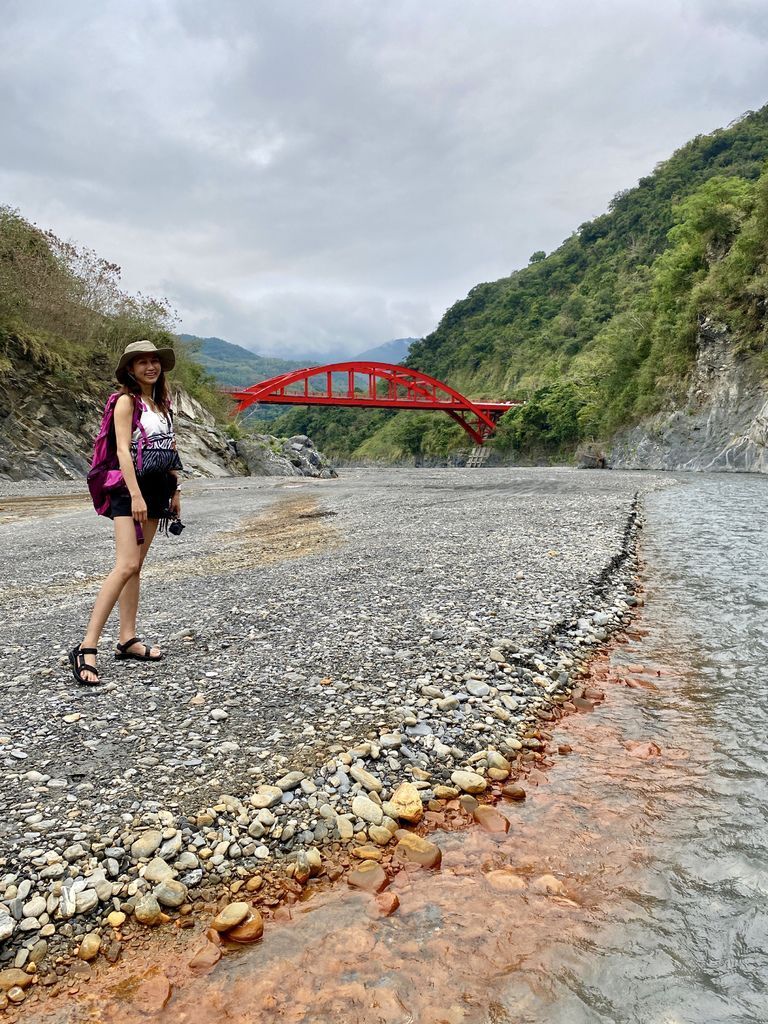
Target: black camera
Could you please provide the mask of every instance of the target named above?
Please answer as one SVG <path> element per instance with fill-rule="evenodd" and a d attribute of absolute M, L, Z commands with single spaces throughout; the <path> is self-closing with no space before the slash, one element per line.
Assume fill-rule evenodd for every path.
<path fill-rule="evenodd" d="M 178 519 L 174 519 L 170 524 L 168 528 L 169 533 L 175 536 L 180 536 L 185 527 L 183 523 Z"/>

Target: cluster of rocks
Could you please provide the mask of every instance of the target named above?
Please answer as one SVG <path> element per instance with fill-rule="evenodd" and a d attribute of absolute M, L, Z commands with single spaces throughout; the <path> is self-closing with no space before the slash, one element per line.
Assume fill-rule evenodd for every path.
<path fill-rule="evenodd" d="M 542 750 L 543 743 L 535 734 L 568 701 L 574 674 L 591 648 L 628 619 L 635 597 L 623 592 L 611 606 L 585 613 L 562 635 L 558 647 L 546 653 L 522 650 L 510 639 L 499 638 L 461 680 L 425 677 L 398 727 L 345 749 L 340 744 L 315 772 L 295 767 L 242 798 L 226 794 L 195 815 L 184 819 L 166 809 L 147 813 L 123 829 L 114 829 L 95 840 L 89 834 L 63 849 L 41 847 L 19 850 L 16 869 L 0 878 L 0 939 L 16 972 L 42 963 L 54 936 L 78 944 L 80 958 L 91 961 L 102 949 L 113 960 L 119 953 L 119 942 L 103 939 L 103 931 L 118 930 L 130 914 L 142 925 L 158 925 L 195 898 L 195 889 L 207 880 L 250 879 L 268 860 L 285 859 L 285 873 L 301 883 L 321 871 L 321 848 L 328 840 L 357 842 L 364 863 L 350 875 L 350 883 L 377 893 L 387 881 L 374 850 L 396 841 L 401 858 L 428 866 L 439 864 L 439 848 L 401 828 L 420 822 L 425 804 L 466 794 L 480 795 L 492 784 L 507 780 L 515 761 Z M 34 770 L 24 774 L 30 785 L 43 788 L 57 781 Z M 245 934 L 252 936 L 264 925 L 251 915 Z M 28 825 L 41 824 L 41 812 L 28 815 Z M 231 938 L 248 942 L 235 931 Z"/>
<path fill-rule="evenodd" d="M 450 481 L 451 496 L 468 487 L 459 504 L 436 501 L 429 473 L 364 490 L 352 483 L 334 484 L 333 506 L 356 542 L 327 560 L 319 553 L 302 561 L 302 585 L 296 583 L 295 563 L 280 564 L 261 574 L 258 598 L 247 596 L 248 580 L 213 577 L 202 587 L 188 588 L 183 548 L 172 548 L 162 567 L 163 587 L 149 611 L 154 623 L 173 622 L 172 599 L 207 616 L 207 626 L 168 633 L 163 671 L 141 665 L 121 667 L 121 682 L 70 697 L 54 687 L 65 660 L 39 665 L 45 642 L 72 613 L 73 589 L 53 579 L 39 591 L 40 559 L 56 560 L 25 523 L 5 528 L 19 540 L 30 538 L 4 596 L 10 622 L 31 623 L 39 611 L 41 635 L 3 649 L 12 671 L 0 698 L 0 753 L 6 772 L 0 833 L 0 968 L 34 974 L 46 958 L 54 980 L 66 954 L 118 956 L 122 916 L 151 926 L 188 912 L 203 893 L 220 886 L 236 892 L 275 866 L 299 885 L 322 869 L 325 844 L 349 842 L 363 863 L 378 864 L 376 853 L 396 844 L 400 858 L 435 856 L 404 832 L 430 803 L 463 794 L 467 801 L 506 779 L 517 762 L 537 759 L 543 746 L 537 733 L 569 705 L 570 691 L 592 649 L 632 615 L 633 488 L 610 473 L 610 492 L 589 496 L 540 493 L 518 497 L 491 550 L 481 535 L 471 543 L 465 526 L 499 506 L 499 483 L 490 469 L 482 494 L 465 477 Z M 247 501 L 272 501 L 274 492 L 239 491 L 237 508 L 209 489 L 197 499 L 215 523 L 201 541 L 221 546 L 222 529 L 242 515 Z M 61 526 L 70 546 L 87 524 L 69 512 Z M 361 864 L 362 882 L 376 892 L 377 870 Z M 524 473 L 528 485 L 551 486 L 551 474 Z M 597 521 L 586 542 L 584 506 Z M 571 474 L 566 485 L 581 488 L 586 474 Z M 519 568 L 493 576 L 511 557 Z M 397 518 L 381 524 L 387 508 L 397 509 Z M 428 563 L 432 575 L 412 583 Z"/>
<path fill-rule="evenodd" d="M 255 434 L 237 440 L 234 444 L 236 452 L 246 465 L 249 473 L 255 476 L 301 476 L 328 479 L 335 478 L 337 474 L 331 463 L 315 446 L 311 439 L 305 435 L 295 435 L 286 439 L 280 439 L 271 435 Z"/>

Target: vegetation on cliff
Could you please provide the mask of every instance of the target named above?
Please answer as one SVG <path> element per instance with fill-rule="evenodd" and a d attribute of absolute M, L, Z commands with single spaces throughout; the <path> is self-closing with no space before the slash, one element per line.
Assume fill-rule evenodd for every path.
<path fill-rule="evenodd" d="M 608 438 L 618 429 L 683 398 L 688 374 L 695 360 L 698 325 L 710 318 L 726 327 L 745 359 L 755 360 L 755 374 L 765 371 L 768 271 L 768 110 L 767 106 L 714 133 L 695 138 L 631 189 L 616 194 L 605 214 L 583 225 L 550 255 L 534 253 L 528 266 L 496 282 L 480 284 L 447 311 L 435 332 L 411 346 L 407 362 L 478 398 L 524 398 L 528 404 L 504 416 L 494 444 L 502 449 L 561 458 L 586 438 Z M 291 430 L 303 430 L 309 421 L 320 446 L 337 455 L 396 457 L 416 451 L 437 453 L 468 445 L 466 435 L 437 415 L 399 416 L 382 424 L 360 412 L 349 421 L 347 437 L 341 428 L 348 418 L 325 411 L 322 419 L 296 409 L 288 414 Z"/>
<path fill-rule="evenodd" d="M 0 368 L 7 397 L 16 386 L 28 389 L 39 383 L 76 393 L 106 391 L 114 382 L 114 366 L 127 343 L 146 338 L 159 346 L 174 346 L 178 359 L 173 379 L 211 411 L 223 416 L 227 407 L 214 381 L 174 337 L 175 317 L 166 300 L 126 294 L 120 287 L 120 268 L 89 249 L 62 240 L 50 231 L 44 231 L 29 222 L 17 210 L 0 206 Z"/>

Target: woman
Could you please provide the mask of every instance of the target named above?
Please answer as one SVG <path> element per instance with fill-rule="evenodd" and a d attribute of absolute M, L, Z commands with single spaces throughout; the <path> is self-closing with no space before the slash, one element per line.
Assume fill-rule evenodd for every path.
<path fill-rule="evenodd" d="M 172 416 L 165 376 L 175 365 L 175 354 L 172 348 L 157 349 L 152 342 L 144 340 L 127 345 L 116 369 L 116 378 L 123 388 L 114 408 L 114 427 L 118 459 L 125 486 L 111 494 L 109 515 L 115 524 L 116 565 L 103 584 L 94 606 L 84 639 L 69 655 L 73 673 L 79 683 L 93 685 L 99 682 L 96 660 L 98 644 L 104 625 L 119 599 L 120 630 L 115 658 L 157 662 L 163 655 L 157 647 L 148 647 L 136 637 L 136 619 L 140 588 L 140 574 L 147 553 L 161 520 L 180 517 L 180 493 L 178 473 L 182 466 L 176 450 Z M 132 432 L 135 402 L 140 404 L 140 426 Z"/>

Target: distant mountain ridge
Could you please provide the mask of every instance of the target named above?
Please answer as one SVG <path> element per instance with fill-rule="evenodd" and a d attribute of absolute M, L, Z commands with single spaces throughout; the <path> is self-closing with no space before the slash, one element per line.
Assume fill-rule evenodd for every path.
<path fill-rule="evenodd" d="M 357 360 L 372 359 L 377 359 L 383 362 L 399 363 L 405 359 L 412 344 L 420 340 L 413 337 L 394 339 L 375 347 L 356 354 L 350 357 Z"/>
<path fill-rule="evenodd" d="M 226 387 L 246 387 L 260 380 L 293 370 L 321 364 L 320 360 L 303 358 L 289 359 L 260 355 L 241 346 L 217 337 L 202 338 L 189 334 L 180 334 L 180 339 L 185 343 L 197 362 L 218 381 Z M 329 356 L 321 362 L 337 362 L 349 359 L 377 359 L 384 362 L 398 363 L 405 358 L 415 338 L 402 338 L 392 340 L 352 356 Z"/>

